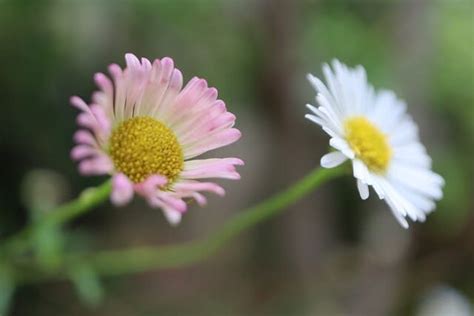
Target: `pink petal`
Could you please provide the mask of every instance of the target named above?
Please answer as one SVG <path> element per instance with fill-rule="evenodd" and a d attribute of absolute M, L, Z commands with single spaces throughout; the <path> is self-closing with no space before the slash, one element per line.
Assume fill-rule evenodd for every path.
<path fill-rule="evenodd" d="M 191 196 L 193 197 L 200 206 L 205 206 L 207 204 L 207 200 L 205 196 L 197 192 L 193 192 Z"/>
<path fill-rule="evenodd" d="M 178 119 L 182 116 L 187 112 L 193 112 L 196 110 L 196 106 L 200 98 L 205 94 L 207 87 L 207 82 L 203 79 L 193 78 L 178 95 L 173 103 L 168 104 L 168 108 L 162 114 L 162 118 L 166 121 L 171 125 Z"/>
<path fill-rule="evenodd" d="M 83 112 L 79 114 L 76 119 L 78 125 L 92 130 L 96 130 L 100 129 L 100 126 L 92 114 L 92 113 L 87 112 Z"/>
<path fill-rule="evenodd" d="M 80 144 L 84 144 L 92 146 L 96 146 L 97 144 L 96 140 L 92 134 L 89 131 L 85 130 L 79 130 L 74 134 L 73 138 L 76 143 Z"/>
<path fill-rule="evenodd" d="M 135 55 L 131 53 L 126 53 L 125 56 L 127 67 L 131 69 L 140 68 L 141 65 L 139 60 L 138 59 Z"/>
<path fill-rule="evenodd" d="M 182 213 L 179 212 L 172 209 L 164 208 L 163 207 L 163 212 L 166 218 L 170 224 L 175 226 L 176 225 L 180 223 L 182 217 Z"/>
<path fill-rule="evenodd" d="M 156 85 L 160 92 L 157 99 L 154 103 L 154 106 L 151 110 L 151 114 L 157 117 L 162 118 L 167 116 L 170 109 L 175 103 L 176 96 L 179 94 L 182 87 L 183 78 L 181 72 L 174 68 L 174 61 L 170 58 L 166 57 L 161 60 L 161 74 L 159 80 Z"/>
<path fill-rule="evenodd" d="M 88 145 L 76 145 L 71 151 L 71 158 L 74 160 L 80 160 L 86 158 L 86 157 L 95 156 L 99 154 L 99 151 L 95 148 Z"/>
<path fill-rule="evenodd" d="M 188 83 L 181 91 L 176 88 L 170 84 L 168 91 L 168 96 L 165 97 L 159 108 L 157 113 L 161 119 L 165 120 L 171 124 L 172 123 L 171 119 L 176 112 L 180 112 L 180 108 L 181 109 L 191 102 L 196 102 L 207 84 L 196 78 L 192 78 Z M 182 78 L 180 72 L 179 83 L 180 90 L 182 86 Z M 197 91 L 201 90 L 201 92 Z"/>
<path fill-rule="evenodd" d="M 99 88 L 109 97 L 113 97 L 113 85 L 111 81 L 105 74 L 101 73 L 96 73 L 94 76 L 94 80 Z"/>
<path fill-rule="evenodd" d="M 135 110 L 135 116 L 142 116 L 151 115 L 154 108 L 157 103 L 161 101 L 163 94 L 167 87 L 167 85 L 163 87 L 160 86 L 160 77 L 162 66 L 161 68 L 161 63 L 158 59 L 153 62 L 152 66 L 148 60 L 146 60 L 142 59 L 142 62 L 147 70 L 148 76 L 144 89 L 141 101 L 141 106 Z"/>
<path fill-rule="evenodd" d="M 142 57 L 141 60 L 142 65 L 143 69 L 147 70 L 151 70 L 152 69 L 152 65 L 150 61 L 146 58 Z"/>
<path fill-rule="evenodd" d="M 208 159 L 198 159 L 190 160 L 185 162 L 186 169 L 194 169 L 203 167 L 207 167 L 217 165 L 237 165 L 241 166 L 245 164 L 244 161 L 238 158 L 212 158 Z"/>
<path fill-rule="evenodd" d="M 180 176 L 185 179 L 215 178 L 240 179 L 240 175 L 236 171 L 234 165 L 242 165 L 245 163 L 243 161 L 237 158 L 231 158 L 217 159 L 192 160 L 185 162 L 185 167 Z"/>
<path fill-rule="evenodd" d="M 211 150 L 225 146 L 230 144 L 238 140 L 241 136 L 241 132 L 237 129 L 232 128 L 216 132 L 215 134 L 211 135 L 207 138 L 200 141 L 192 145 L 185 149 L 185 159 L 189 159 Z"/>
<path fill-rule="evenodd" d="M 134 116 L 134 112 L 141 113 L 142 100 L 143 94 L 149 77 L 149 73 L 151 69 L 141 64 L 137 57 L 132 54 L 126 54 L 125 58 L 126 58 L 127 67 L 124 71 L 124 79 L 126 83 L 125 100 L 124 115 L 124 119 Z"/>
<path fill-rule="evenodd" d="M 195 143 L 208 138 L 209 136 L 222 130 L 229 129 L 234 125 L 235 121 L 235 115 L 229 112 L 227 112 L 213 118 L 209 118 L 208 120 L 202 119 L 199 125 L 195 126 L 194 128 L 190 128 L 188 132 L 184 135 L 179 137 L 181 142 L 184 146 Z"/>
<path fill-rule="evenodd" d="M 115 117 L 118 122 L 122 121 L 124 116 L 125 98 L 125 92 L 126 87 L 125 85 L 124 74 L 121 68 L 117 64 L 113 64 L 109 66 L 109 71 L 114 81 L 115 90 L 114 101 L 115 99 L 114 106 L 114 113 Z"/>
<path fill-rule="evenodd" d="M 170 196 L 165 197 L 161 194 L 156 195 L 147 199 L 151 207 L 156 207 L 161 208 L 164 214 L 167 219 L 171 224 L 175 225 L 179 223 L 183 212 L 186 211 L 187 205 L 181 199 L 171 197 L 172 193 L 165 192 L 159 191 L 161 193 L 166 193 Z"/>
<path fill-rule="evenodd" d="M 105 75 L 101 73 L 97 73 L 94 75 L 94 79 L 97 85 L 102 91 L 93 94 L 93 98 L 94 102 L 100 104 L 104 109 L 107 115 L 110 119 L 113 117 L 114 99 L 114 88 L 112 83 L 110 79 Z"/>
<path fill-rule="evenodd" d="M 218 117 L 225 114 L 226 110 L 225 104 L 222 100 L 218 100 L 205 110 L 199 111 L 199 113 L 194 113 L 188 117 L 184 118 L 177 123 L 173 125 L 173 129 L 180 139 L 186 140 L 190 135 L 196 135 L 195 131 L 199 130 L 209 122 L 214 120 Z"/>
<path fill-rule="evenodd" d="M 70 99 L 70 103 L 78 109 L 84 112 L 89 113 L 90 113 L 89 107 L 88 106 L 80 97 L 76 96 L 72 96 Z"/>
<path fill-rule="evenodd" d="M 140 194 L 146 198 L 152 197 L 156 196 L 156 192 L 158 191 L 160 187 L 166 185 L 167 181 L 166 177 L 157 174 L 155 175 L 149 176 L 147 179 L 140 183 L 136 184 L 135 183 L 135 188 Z"/>
<path fill-rule="evenodd" d="M 182 213 L 186 211 L 187 209 L 187 204 L 180 198 L 174 193 L 163 191 L 158 191 L 157 196 L 160 200 L 164 202 L 167 206 L 177 211 Z"/>
<path fill-rule="evenodd" d="M 91 111 L 93 114 L 97 122 L 97 126 L 99 126 L 99 130 L 101 134 L 107 135 L 110 133 L 111 127 L 111 123 L 104 110 L 102 106 L 94 104 L 90 106 Z"/>
<path fill-rule="evenodd" d="M 109 158 L 109 157 L 104 154 L 100 154 L 93 158 L 82 160 L 79 165 L 79 172 L 84 175 L 95 175 L 110 174 L 113 169 L 113 164 Z"/>
<path fill-rule="evenodd" d="M 208 182 L 187 182 L 183 181 L 175 184 L 173 187 L 179 194 L 180 191 L 184 192 L 201 191 L 205 191 L 212 192 L 216 194 L 221 196 L 225 195 L 225 190 L 220 186 L 214 183 Z"/>
<path fill-rule="evenodd" d="M 203 93 L 199 97 L 196 93 L 197 100 L 187 104 L 177 101 L 173 115 L 169 118 L 170 124 L 173 128 L 183 131 L 189 130 L 195 126 L 194 122 L 200 123 L 204 121 L 205 124 L 209 120 L 213 119 L 217 114 L 213 112 L 224 113 L 226 105 L 222 106 L 223 102 L 217 99 L 218 91 L 214 88 L 205 88 Z M 207 85 L 207 83 L 203 82 Z"/>
<path fill-rule="evenodd" d="M 112 184 L 111 201 L 114 205 L 122 206 L 130 202 L 134 195 L 133 184 L 123 173 L 119 173 L 114 175 L 112 180 Z"/>

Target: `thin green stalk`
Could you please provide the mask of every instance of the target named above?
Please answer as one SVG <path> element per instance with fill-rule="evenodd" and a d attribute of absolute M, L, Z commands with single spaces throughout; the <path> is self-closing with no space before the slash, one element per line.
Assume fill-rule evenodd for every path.
<path fill-rule="evenodd" d="M 145 271 L 150 269 L 169 268 L 175 268 L 185 266 L 204 260 L 218 250 L 227 242 L 242 232 L 280 213 L 290 205 L 317 188 L 322 184 L 345 173 L 345 167 L 333 169 L 316 169 L 287 189 L 254 206 L 240 212 L 224 224 L 217 231 L 202 239 L 175 245 L 153 247 L 149 246 L 120 250 L 109 250 L 83 254 L 73 253 L 64 256 L 61 266 L 51 271 L 37 270 L 35 266 L 21 268 L 17 266 L 17 283 L 26 283 L 69 278 L 74 267 L 80 264 L 88 267 L 98 275 L 119 275 Z M 58 208 L 49 215 L 45 221 L 58 224 L 73 218 L 85 212 L 108 197 L 110 193 L 110 183 L 106 183 L 86 194 L 77 200 Z"/>
<path fill-rule="evenodd" d="M 60 206 L 48 212 L 38 221 L 30 225 L 4 242 L 0 244 L 0 251 L 20 253 L 28 250 L 30 243 L 30 236 L 35 229 L 44 225 L 60 225 L 85 213 L 104 201 L 110 196 L 111 186 L 110 179 L 96 188 L 90 188 L 81 193 L 78 198 L 66 204 Z"/>
<path fill-rule="evenodd" d="M 262 202 L 239 213 L 222 226 L 219 230 L 204 239 L 177 245 L 154 247 L 144 247 L 122 250 L 114 250 L 102 251 L 84 256 L 72 255 L 68 258 L 68 262 L 77 262 L 77 260 L 83 260 L 92 266 L 99 275 L 117 275 L 144 271 L 149 269 L 166 268 L 173 268 L 192 264 L 201 261 L 215 252 L 227 242 L 243 231 L 254 226 L 259 223 L 280 213 L 290 205 L 315 189 L 328 180 L 338 177 L 345 172 L 345 168 L 323 169 L 318 168 L 284 191 Z"/>
<path fill-rule="evenodd" d="M 49 213 L 43 220 L 49 224 L 58 225 L 68 221 L 77 217 L 85 213 L 90 210 L 94 207 L 108 199 L 110 195 L 111 189 L 111 181 L 109 180 L 99 186 L 95 188 L 86 189 L 79 197 L 79 198 L 67 204 L 60 206 Z"/>

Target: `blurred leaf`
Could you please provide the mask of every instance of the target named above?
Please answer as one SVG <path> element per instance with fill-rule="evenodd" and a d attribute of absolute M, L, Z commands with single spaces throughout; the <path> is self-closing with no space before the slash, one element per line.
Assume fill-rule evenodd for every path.
<path fill-rule="evenodd" d="M 34 250 L 40 265 L 45 269 L 54 269 L 60 263 L 64 240 L 61 228 L 55 225 L 47 224 L 40 224 L 41 218 L 65 199 L 67 188 L 67 183 L 63 176 L 55 171 L 44 169 L 34 169 L 26 174 L 23 180 L 22 187 L 22 196 L 23 202 L 29 209 L 31 220 L 38 223 L 33 235 L 33 242 Z"/>
<path fill-rule="evenodd" d="M 320 61 L 329 62 L 334 58 L 337 58 L 350 66 L 354 66 L 360 64 L 364 66 L 369 74 L 369 80 L 374 83 L 376 87 L 389 86 L 393 86 L 389 78 L 389 74 L 394 72 L 390 70 L 390 59 L 392 52 L 390 45 L 389 39 L 384 33 L 379 31 L 379 27 L 374 22 L 370 23 L 362 21 L 354 12 L 348 11 L 326 11 L 322 13 L 315 10 L 308 10 L 307 14 L 311 16 L 304 28 L 303 39 L 303 44 L 300 51 L 301 59 L 306 61 L 304 62 L 309 65 L 309 71 L 320 69 Z M 350 30 L 350 36 L 348 36 L 348 30 Z M 313 63 L 317 60 L 317 64 Z"/>
<path fill-rule="evenodd" d="M 444 178 L 446 183 L 443 189 L 444 193 L 444 197 L 438 204 L 438 211 L 434 212 L 433 217 L 435 225 L 440 233 L 449 234 L 454 234 L 460 231 L 467 222 L 467 219 L 470 214 L 469 210 L 470 192 L 470 182 L 469 173 L 466 173 L 465 166 L 469 163 L 460 159 L 455 151 L 447 150 L 442 153 L 437 154 L 439 165 L 436 169 Z"/>
<path fill-rule="evenodd" d="M 60 227 L 54 225 L 44 224 L 39 226 L 38 226 L 33 237 L 33 242 L 35 253 L 37 257 L 39 263 L 43 268 L 48 269 L 53 269 L 58 266 L 61 260 L 61 253 L 63 249 L 64 241 L 64 235 L 62 232 Z"/>
<path fill-rule="evenodd" d="M 444 110 L 450 111 L 456 118 L 467 135 L 474 136 L 474 111 L 471 106 L 474 104 L 474 91 L 472 88 L 474 84 L 474 60 L 473 56 L 474 34 L 474 24 L 473 20 L 474 12 L 474 6 L 472 2 L 468 1 L 463 2 L 459 0 L 454 6 L 451 2 L 445 1 L 437 1 L 440 23 L 437 24 L 436 48 L 437 52 L 434 63 L 436 75 L 432 77 L 434 86 L 433 92 L 435 95 L 436 104 Z"/>
<path fill-rule="evenodd" d="M 91 307 L 95 307 L 103 300 L 104 292 L 99 279 L 95 272 L 92 268 L 86 265 L 80 264 L 76 265 L 70 273 L 77 292 L 82 302 L 87 305 Z"/>
<path fill-rule="evenodd" d="M 9 267 L 4 265 L 0 265 L 0 316 L 7 316 L 9 308 L 12 301 L 13 296 L 15 289 L 15 285 L 13 277 Z"/>
<path fill-rule="evenodd" d="M 22 199 L 25 206 L 27 206 L 30 211 L 31 216 L 33 220 L 36 220 L 43 215 L 43 213 L 55 207 L 62 202 L 65 198 L 67 190 L 67 183 L 63 176 L 55 171 L 43 169 L 34 169 L 26 174 L 22 183 Z"/>

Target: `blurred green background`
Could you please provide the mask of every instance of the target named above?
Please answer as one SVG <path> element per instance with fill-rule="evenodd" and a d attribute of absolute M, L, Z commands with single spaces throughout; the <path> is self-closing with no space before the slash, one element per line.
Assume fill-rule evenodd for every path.
<path fill-rule="evenodd" d="M 335 57 L 352 66 L 360 63 L 366 67 L 369 79 L 377 88 L 391 88 L 409 104 L 408 109 L 420 126 L 420 136 L 434 160 L 434 169 L 446 178 L 445 197 L 425 224 L 412 224 L 409 230 L 402 230 L 385 205 L 375 198 L 360 202 L 353 178 L 337 180 L 303 200 L 278 217 L 243 234 L 205 262 L 192 267 L 101 280 L 101 285 L 91 282 L 52 282 L 19 287 L 13 297 L 11 315 L 324 315 L 454 315 L 471 315 L 474 298 L 474 162 L 474 2 L 469 0 L 409 1 L 348 1 L 223 0 L 99 1 L 0 1 L 0 154 L 2 159 L 0 193 L 0 238 L 5 239 L 42 214 L 38 210 L 72 198 L 85 188 L 100 183 L 104 179 L 80 177 L 69 157 L 76 113 L 67 100 L 75 93 L 87 100 L 95 88 L 91 77 L 114 62 L 123 65 L 126 51 L 151 59 L 171 56 L 188 81 L 194 75 L 206 78 L 237 117 L 237 126 L 243 133 L 242 140 L 217 154 L 242 157 L 246 162 L 240 182 L 222 182 L 228 193 L 225 199 L 211 198 L 208 208 L 191 208 L 178 228 L 169 227 L 159 210 L 152 210 L 140 200 L 121 209 L 105 205 L 61 230 L 47 231 L 38 236 L 39 259 L 45 266 L 53 265 L 63 250 L 116 249 L 141 245 L 171 244 L 205 236 L 240 209 L 262 199 L 297 180 L 316 165 L 327 148 L 327 138 L 319 128 L 304 119 L 305 103 L 314 103 L 314 92 L 304 78 L 308 72 L 321 76 L 321 64 Z"/>

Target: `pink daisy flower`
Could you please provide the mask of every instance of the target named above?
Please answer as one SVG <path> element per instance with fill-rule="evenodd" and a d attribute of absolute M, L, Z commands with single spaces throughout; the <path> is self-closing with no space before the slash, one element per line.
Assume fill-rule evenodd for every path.
<path fill-rule="evenodd" d="M 218 91 L 214 88 L 208 88 L 206 80 L 193 77 L 183 89 L 183 77 L 170 58 L 157 59 L 152 63 L 146 58 L 139 59 L 132 54 L 126 54 L 126 68 L 122 69 L 114 63 L 108 67 L 112 80 L 102 73 L 97 73 L 94 78 L 99 90 L 94 93 L 90 106 L 77 96 L 71 97 L 71 103 L 81 111 L 77 118 L 77 123 L 81 128 L 73 135 L 76 144 L 71 153 L 72 159 L 79 161 L 79 172 L 84 175 L 98 175 L 107 174 L 112 176 L 111 201 L 116 205 L 125 205 L 137 194 L 145 198 L 151 206 L 161 208 L 170 223 L 177 224 L 188 207 L 184 199 L 193 199 L 201 206 L 207 202 L 203 192 L 212 192 L 222 196 L 225 192 L 223 188 L 217 184 L 200 180 L 210 178 L 241 179 L 235 165 L 243 165 L 243 161 L 237 158 L 194 159 L 200 155 L 211 150 L 228 145 L 238 140 L 242 134 L 234 127 L 235 116 L 226 110 L 226 106 L 222 100 L 217 99 Z"/>

